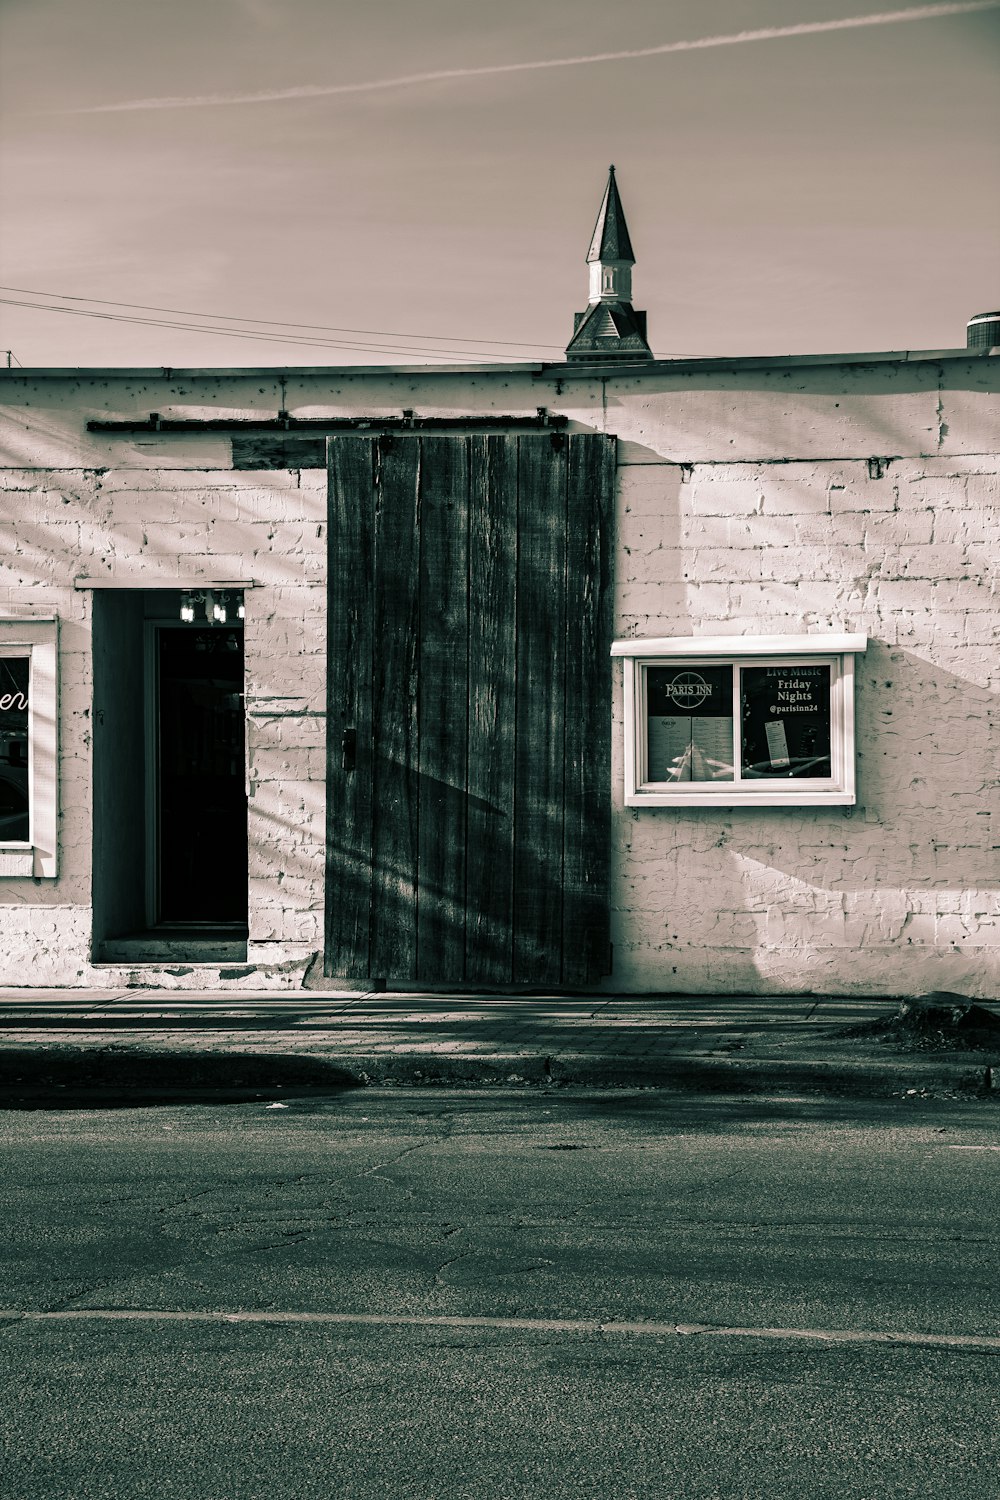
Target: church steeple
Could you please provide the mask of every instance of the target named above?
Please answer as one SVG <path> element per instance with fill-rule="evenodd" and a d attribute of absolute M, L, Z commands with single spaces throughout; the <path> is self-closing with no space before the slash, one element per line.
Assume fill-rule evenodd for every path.
<path fill-rule="evenodd" d="M 608 295 L 617 289 L 609 284 L 618 276 L 619 295 L 610 300 L 629 300 L 631 295 L 631 267 L 635 261 L 615 176 L 615 168 L 611 164 L 607 185 L 586 261 L 591 267 L 591 290 L 590 301 L 609 300 Z"/>
<path fill-rule="evenodd" d="M 575 315 L 574 333 L 566 350 L 567 361 L 618 359 L 642 360 L 654 357 L 646 339 L 646 314 L 633 309 L 631 303 L 631 269 L 635 260 L 615 176 L 615 169 L 612 164 L 587 258 L 590 270 L 589 306 L 586 311 Z"/>

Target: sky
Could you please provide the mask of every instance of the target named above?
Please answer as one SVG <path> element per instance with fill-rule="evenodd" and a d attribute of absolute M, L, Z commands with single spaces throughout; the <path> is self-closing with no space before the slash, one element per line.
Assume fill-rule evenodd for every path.
<path fill-rule="evenodd" d="M 24 367 L 365 365 L 559 360 L 587 297 L 586 249 L 613 161 L 635 252 L 634 306 L 648 311 L 649 342 L 659 357 L 708 357 L 963 347 L 967 318 L 1000 305 L 1000 4 L 880 5 L 858 0 L 364 0 L 0 0 L 0 352 Z"/>

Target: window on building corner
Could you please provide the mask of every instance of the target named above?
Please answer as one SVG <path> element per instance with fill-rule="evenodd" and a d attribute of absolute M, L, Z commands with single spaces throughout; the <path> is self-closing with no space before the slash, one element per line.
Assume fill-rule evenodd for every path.
<path fill-rule="evenodd" d="M 56 677 L 57 663 L 57 624 L 54 620 L 31 618 L 0 618 L 0 877 L 53 876 L 57 873 L 56 823 L 57 789 Z"/>
<path fill-rule="evenodd" d="M 29 775 L 29 691 L 30 657 L 26 655 L 0 655 L 0 843 L 27 844 L 30 840 Z"/>

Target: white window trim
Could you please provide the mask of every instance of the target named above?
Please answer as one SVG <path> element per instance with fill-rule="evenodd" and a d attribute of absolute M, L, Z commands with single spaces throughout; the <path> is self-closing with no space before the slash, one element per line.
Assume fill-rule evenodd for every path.
<path fill-rule="evenodd" d="M 29 743 L 29 798 L 30 816 L 29 841 L 20 843 L 0 842 L 0 877 L 56 878 L 58 871 L 57 829 L 58 787 L 58 622 L 55 618 L 25 617 L 14 619 L 0 619 L 0 656 L 29 656 L 30 668 L 28 737 Z"/>
<path fill-rule="evenodd" d="M 758 807 L 818 805 L 852 806 L 856 803 L 854 685 L 854 657 L 867 648 L 867 636 L 858 634 L 739 637 L 663 637 L 614 641 L 611 654 L 624 660 L 625 803 L 629 806 Z M 644 780 L 646 751 L 645 677 L 649 668 L 667 664 L 681 666 L 718 665 L 732 663 L 734 670 L 734 766 L 738 766 L 740 718 L 737 667 L 752 666 L 827 664 L 831 667 L 831 778 L 796 778 L 793 786 L 787 778 L 754 780 L 752 790 L 743 782 L 648 782 Z"/>

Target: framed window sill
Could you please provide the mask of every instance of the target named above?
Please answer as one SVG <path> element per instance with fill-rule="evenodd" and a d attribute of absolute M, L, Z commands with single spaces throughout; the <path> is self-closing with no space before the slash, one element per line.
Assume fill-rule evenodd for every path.
<path fill-rule="evenodd" d="M 852 806 L 855 802 L 854 657 L 868 647 L 865 634 L 818 634 L 781 636 L 659 637 L 615 641 L 611 654 L 624 660 L 625 805 L 633 807 L 767 807 Z M 826 774 L 803 775 L 818 764 Z"/>

